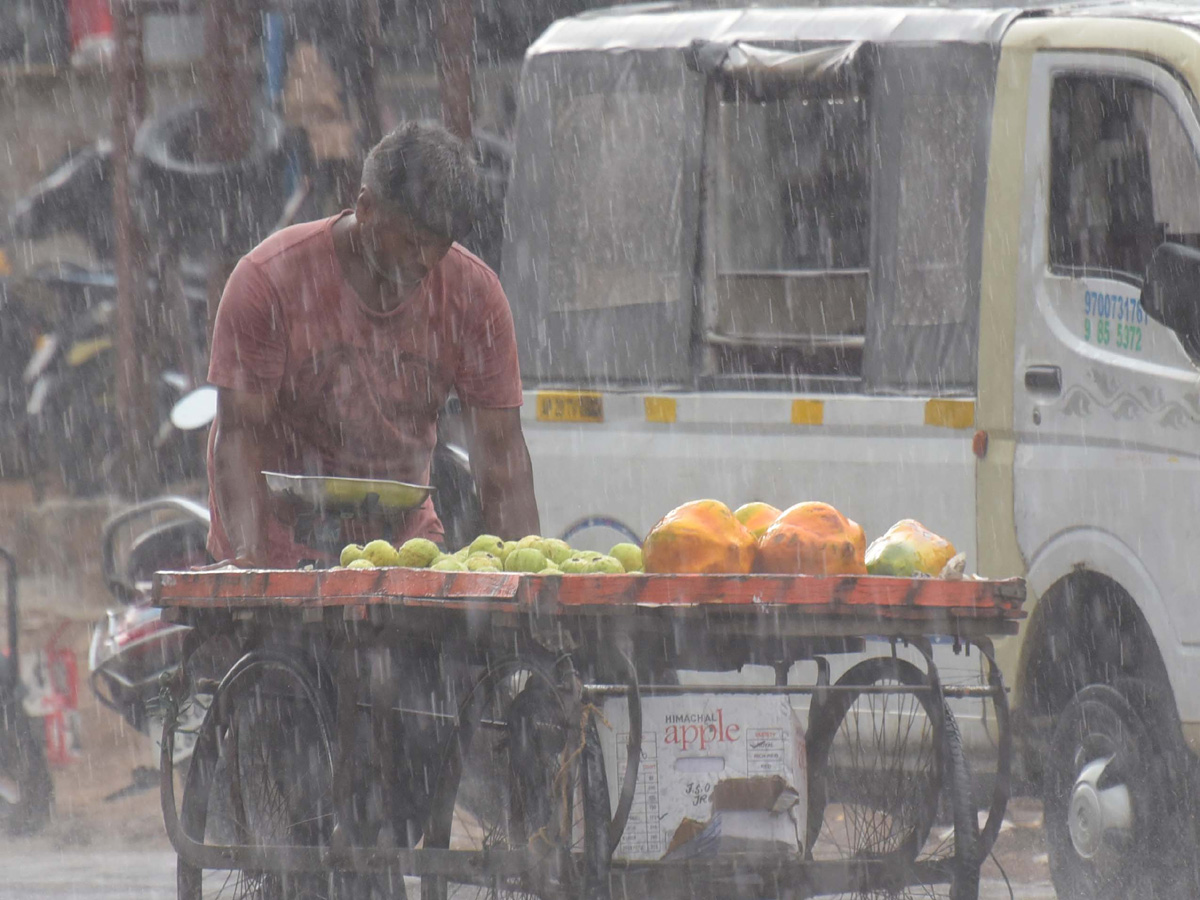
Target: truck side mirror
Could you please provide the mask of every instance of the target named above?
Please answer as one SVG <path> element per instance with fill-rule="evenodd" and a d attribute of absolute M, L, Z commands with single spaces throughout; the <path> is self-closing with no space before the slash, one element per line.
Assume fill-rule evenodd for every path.
<path fill-rule="evenodd" d="M 1200 360 L 1200 250 L 1176 243 L 1165 242 L 1155 250 L 1148 267 L 1142 293 L 1142 305 L 1148 315 L 1174 331 L 1193 360 Z"/>

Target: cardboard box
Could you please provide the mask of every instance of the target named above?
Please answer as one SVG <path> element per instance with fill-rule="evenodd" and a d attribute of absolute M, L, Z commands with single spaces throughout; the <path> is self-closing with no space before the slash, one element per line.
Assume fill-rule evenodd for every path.
<path fill-rule="evenodd" d="M 691 694 L 693 695 L 642 698 L 642 752 L 633 807 L 615 857 L 622 859 L 658 859 L 664 856 L 685 819 L 694 820 L 690 834 L 696 837 L 715 826 L 727 839 L 704 841 L 704 852 L 724 852 L 735 847 L 728 838 L 736 834 L 737 849 L 778 846 L 781 840 L 796 847 L 794 822 L 806 822 L 807 777 L 803 728 L 785 696 L 738 694 Z M 613 808 L 625 775 L 629 708 L 624 698 L 610 698 L 604 705 L 600 733 Z M 783 810 L 729 808 L 754 804 L 759 793 L 766 797 L 767 791 L 724 785 L 717 796 L 742 797 L 742 801 L 729 801 L 717 814 L 725 823 L 714 820 L 713 795 L 719 783 L 750 779 L 757 785 L 773 775 L 780 776 L 784 787 L 796 793 Z M 687 827 L 676 842 L 678 846 L 689 835 Z"/>

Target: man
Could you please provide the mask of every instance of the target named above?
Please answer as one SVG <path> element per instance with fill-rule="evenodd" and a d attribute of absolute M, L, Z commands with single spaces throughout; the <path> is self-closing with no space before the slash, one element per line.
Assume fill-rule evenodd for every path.
<path fill-rule="evenodd" d="M 293 226 L 272 235 L 241 260 L 228 281 L 216 315 L 208 380 L 218 388 L 218 414 L 210 436 L 208 465 L 212 519 L 208 547 L 214 558 L 243 566 L 290 566 L 321 554 L 294 541 L 290 526 L 272 514 L 262 472 L 385 478 L 427 485 L 439 411 L 453 388 L 463 405 L 473 469 L 487 530 L 508 538 L 539 532 L 530 461 L 518 417 L 522 398 L 512 315 L 495 273 L 455 242 L 473 226 L 475 170 L 466 145 L 440 127 L 407 122 L 386 136 L 368 155 L 355 208 L 329 219 Z M 396 538 L 426 537 L 440 542 L 443 531 L 430 501 L 404 518 Z"/>

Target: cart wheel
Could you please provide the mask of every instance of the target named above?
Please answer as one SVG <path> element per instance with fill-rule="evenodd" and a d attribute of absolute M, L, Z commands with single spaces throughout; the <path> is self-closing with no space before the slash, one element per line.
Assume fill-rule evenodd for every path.
<path fill-rule="evenodd" d="M 0 832 L 15 835 L 34 833 L 41 829 L 49 818 L 53 792 L 53 787 L 43 748 L 32 729 L 30 720 L 18 700 L 0 703 Z"/>
<path fill-rule="evenodd" d="M 461 706 L 458 728 L 444 757 L 424 846 L 465 850 L 545 849 L 543 863 L 532 872 L 504 876 L 483 872 L 470 884 L 432 877 L 422 879 L 421 900 L 466 900 L 470 898 L 509 898 L 542 896 L 573 882 L 582 848 L 584 810 L 580 790 L 581 753 L 579 711 L 571 712 L 571 700 L 560 691 L 551 663 L 523 658 L 491 664 Z M 595 726 L 588 728 L 589 739 L 595 740 Z M 558 851 L 574 850 L 569 857 Z"/>
<path fill-rule="evenodd" d="M 807 850 L 814 860 L 853 860 L 870 864 L 857 871 L 857 882 L 840 888 L 848 897 L 938 896 L 968 900 L 977 894 L 978 822 L 973 813 L 968 774 L 956 723 L 945 704 L 934 701 L 926 676 L 912 664 L 899 659 L 879 658 L 862 661 L 845 673 L 827 699 L 811 708 L 808 738 L 809 792 Z M 933 827 L 944 785 L 954 821 L 951 827 Z M 821 896 L 840 896 L 837 891 L 822 890 Z M 856 691 L 853 687 L 896 689 Z"/>
<path fill-rule="evenodd" d="M 303 665 L 282 653 L 255 650 L 242 658 L 223 679 L 201 727 L 186 778 L 180 816 L 181 827 L 194 839 L 219 844 L 322 845 L 328 842 L 333 823 L 331 730 L 328 706 Z M 217 898 L 260 898 L 264 900 L 331 900 L 348 896 L 335 877 L 327 873 L 267 873 L 237 870 L 200 870 L 180 859 L 178 866 L 178 894 L 181 900 L 213 900 Z"/>

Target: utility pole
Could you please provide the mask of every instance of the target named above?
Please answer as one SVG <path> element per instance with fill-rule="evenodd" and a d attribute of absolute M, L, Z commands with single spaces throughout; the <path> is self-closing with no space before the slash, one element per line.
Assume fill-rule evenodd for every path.
<path fill-rule="evenodd" d="M 472 131 L 472 87 L 474 63 L 473 41 L 474 37 L 473 10 L 471 0 L 440 0 L 438 23 L 436 34 L 439 87 L 443 121 L 449 130 L 464 140 L 470 139 Z"/>
<path fill-rule="evenodd" d="M 200 130 L 196 157 L 204 162 L 231 162 L 245 158 L 251 152 L 253 137 L 251 127 L 257 87 L 254 53 L 258 47 L 255 25 L 261 11 L 259 0 L 208 0 L 204 13 L 205 63 L 200 70 L 200 92 L 211 128 Z M 207 329 L 209 338 L 224 285 L 236 264 L 236 256 L 228 248 L 217 246 L 206 254 Z"/>
<path fill-rule="evenodd" d="M 148 460 L 146 452 L 152 437 L 144 356 L 139 350 L 140 321 L 144 318 L 146 243 L 134 217 L 130 179 L 134 137 L 145 113 L 146 98 L 141 17 L 132 0 L 112 0 L 115 52 L 111 97 L 114 153 L 113 190 L 117 292 L 116 325 L 116 363 L 117 413 L 124 441 L 122 457 L 122 488 L 136 493 L 139 474 Z"/>

